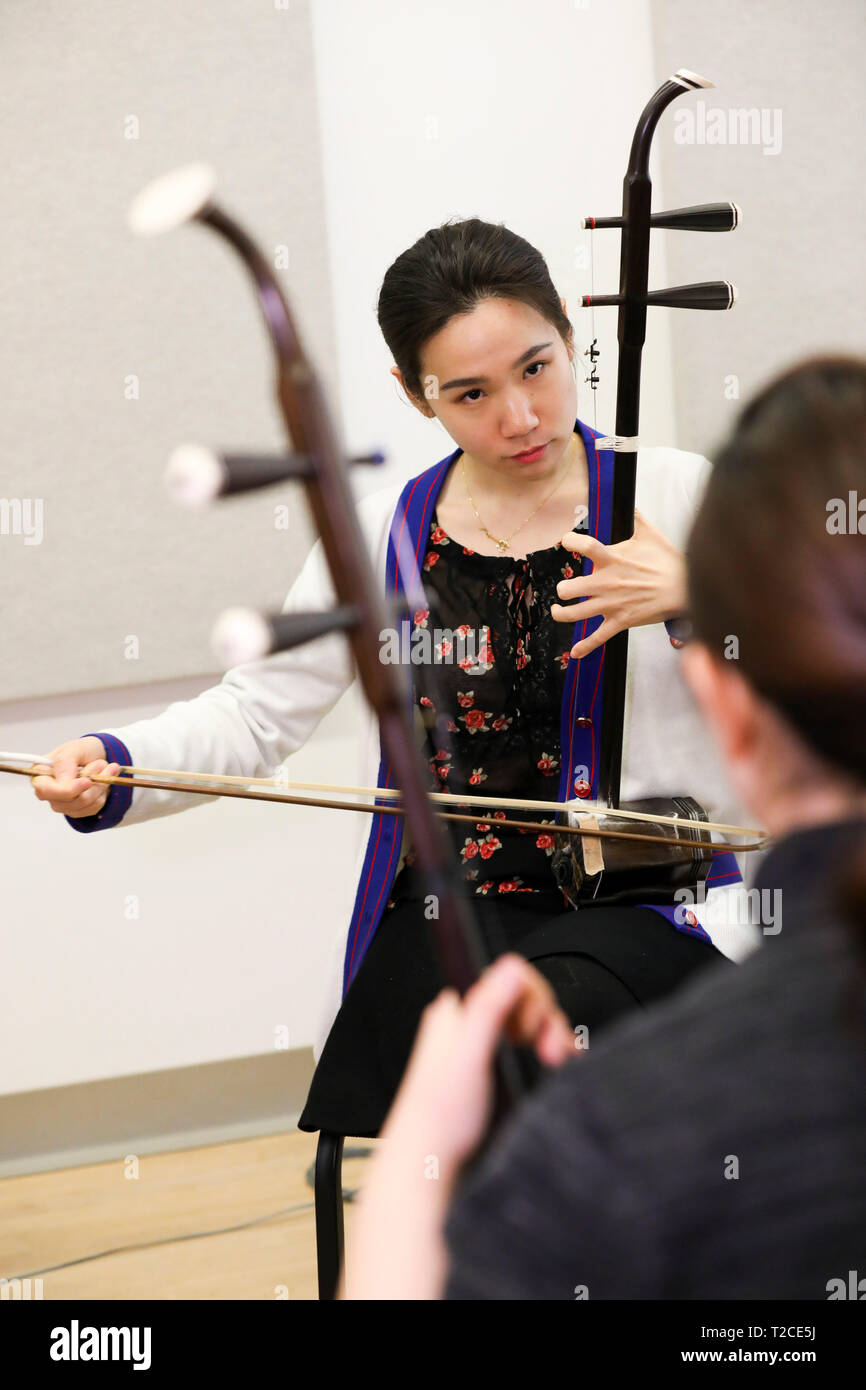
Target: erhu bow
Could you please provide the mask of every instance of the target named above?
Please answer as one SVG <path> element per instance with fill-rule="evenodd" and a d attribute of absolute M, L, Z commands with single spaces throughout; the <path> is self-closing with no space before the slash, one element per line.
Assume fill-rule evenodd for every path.
<path fill-rule="evenodd" d="M 659 87 L 642 112 L 636 126 L 623 185 L 622 216 L 583 219 L 584 228 L 621 230 L 620 287 L 618 295 L 582 296 L 582 307 L 617 305 L 619 344 L 615 436 L 598 440 L 595 448 L 614 450 L 611 546 L 633 535 L 640 394 L 640 371 L 648 306 L 722 310 L 732 308 L 737 292 L 728 281 L 707 282 L 647 292 L 651 227 L 710 232 L 731 231 L 739 224 L 739 209 L 735 203 L 708 204 L 651 214 L 652 188 L 648 170 L 650 146 L 657 121 L 670 102 L 686 91 L 714 86 L 710 81 L 682 68 Z M 674 890 L 695 887 L 705 879 L 713 856 L 698 843 L 689 822 L 707 821 L 706 812 L 693 797 L 649 797 L 626 804 L 631 810 L 675 816 L 682 824 L 666 831 L 671 841 L 666 847 L 594 842 L 589 852 L 583 842 L 556 833 L 551 868 L 572 906 L 591 903 L 671 901 Z M 609 637 L 605 645 L 597 801 L 606 809 L 619 807 L 628 651 L 628 629 Z M 590 349 L 591 385 L 595 390 L 597 349 L 594 339 Z"/>
<path fill-rule="evenodd" d="M 132 765 L 118 765 L 119 775 L 87 773 L 88 780 L 99 784 L 148 789 L 179 791 L 198 796 L 220 796 L 326 809 L 346 810 L 403 816 L 405 808 L 381 803 L 403 798 L 399 788 L 292 782 L 283 777 L 261 778 L 173 769 L 154 769 Z M 491 796 L 428 792 L 430 802 L 444 806 L 480 806 L 482 810 L 469 814 L 437 809 L 439 819 L 477 823 L 488 808 L 575 812 L 573 804 Z M 621 839 L 668 844 L 668 838 L 635 828 L 631 831 L 599 828 L 593 824 L 601 812 L 585 812 L 594 827 L 560 826 L 560 834 L 600 839 Z M 689 829 L 741 833 L 756 836 L 754 844 L 736 844 L 701 841 L 705 848 L 715 854 L 767 848 L 767 839 L 763 832 L 752 828 L 712 822 L 696 822 Z M 52 765 L 50 757 L 0 750 L 0 771 L 32 778 Z M 290 795 L 288 788 L 377 797 L 377 802 L 348 802 Z M 679 828 L 679 823 L 673 818 L 618 809 L 616 819 L 647 823 L 655 827 L 671 824 Z M 547 822 L 517 820 L 496 812 L 496 830 L 509 828 L 536 831 Z M 85 766 L 81 765 L 75 771 L 85 776 Z M 270 789 L 251 792 L 253 786 Z"/>

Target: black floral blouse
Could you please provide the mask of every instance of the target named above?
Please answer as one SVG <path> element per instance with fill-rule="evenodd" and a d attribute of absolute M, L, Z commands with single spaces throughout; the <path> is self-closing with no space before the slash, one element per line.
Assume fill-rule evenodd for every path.
<path fill-rule="evenodd" d="M 480 554 L 451 539 L 433 515 L 421 576 L 431 607 L 413 613 L 412 643 L 426 641 L 434 659 L 435 696 L 430 695 L 429 664 L 412 665 L 416 711 L 424 729 L 424 751 L 430 768 L 432 789 L 556 801 L 560 777 L 560 710 L 574 624 L 554 621 L 549 606 L 558 600 L 556 583 L 582 573 L 582 558 L 559 544 L 529 553 L 525 559 Z M 538 821 L 541 827 L 553 823 L 554 812 L 496 810 L 476 822 L 446 822 L 466 878 L 481 896 L 558 891 L 549 865 L 554 843 L 550 832 L 498 829 L 497 822 L 507 817 Z M 415 859 L 411 848 L 405 861 L 410 871 Z M 587 531 L 585 517 L 573 529 Z M 455 805 L 454 809 L 471 813 L 472 807 Z M 389 906 L 401 895 L 397 884 Z"/>

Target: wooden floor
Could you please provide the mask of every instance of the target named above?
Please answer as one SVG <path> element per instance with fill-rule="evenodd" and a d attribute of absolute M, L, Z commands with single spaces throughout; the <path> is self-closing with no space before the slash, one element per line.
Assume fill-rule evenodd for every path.
<path fill-rule="evenodd" d="M 305 1176 L 314 1160 L 318 1135 L 295 1130 L 288 1134 L 141 1157 L 138 1178 L 126 1178 L 123 1160 L 0 1180 L 0 1277 L 39 1275 L 43 1299 L 243 1300 L 316 1299 L 317 1293 L 313 1191 Z M 343 1158 L 343 1188 L 356 1190 L 363 1181 L 366 1158 Z M 207 1237 L 201 1233 L 236 1226 L 278 1212 L 285 1213 L 243 1229 Z M 347 1139 L 346 1149 L 375 1149 L 376 1140 Z M 347 1247 L 351 1239 L 353 1205 L 344 1203 Z M 120 1250 L 124 1247 L 162 1240 L 146 1249 Z"/>

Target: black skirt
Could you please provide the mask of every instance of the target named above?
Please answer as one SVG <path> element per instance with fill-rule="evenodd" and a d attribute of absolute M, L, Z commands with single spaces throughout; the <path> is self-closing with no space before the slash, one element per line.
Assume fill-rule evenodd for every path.
<path fill-rule="evenodd" d="M 693 973 L 711 967 L 725 968 L 733 964 L 710 943 L 679 931 L 661 915 L 648 908 L 625 906 L 566 908 L 559 888 L 545 891 L 470 900 L 492 958 L 510 950 L 527 958 L 550 983 L 572 1026 L 585 1025 L 589 1038 L 628 1010 L 645 1008 L 674 990 Z M 303 1131 L 327 1130 L 350 1137 L 378 1137 L 409 1060 L 422 1011 L 447 984 L 430 939 L 430 924 L 424 914 L 425 886 L 411 868 L 404 867 L 395 881 L 392 898 L 334 1022 L 320 1058 L 298 1126 Z"/>

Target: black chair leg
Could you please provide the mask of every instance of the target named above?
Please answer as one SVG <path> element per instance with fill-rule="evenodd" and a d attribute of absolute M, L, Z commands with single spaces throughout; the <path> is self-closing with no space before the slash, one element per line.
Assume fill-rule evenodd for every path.
<path fill-rule="evenodd" d="M 341 1168 L 345 1136 L 321 1129 L 316 1154 L 314 1190 L 319 1301 L 333 1301 L 336 1297 L 338 1280 L 344 1253 L 344 1223 Z"/>

